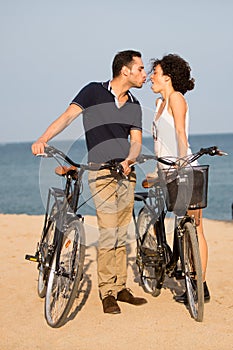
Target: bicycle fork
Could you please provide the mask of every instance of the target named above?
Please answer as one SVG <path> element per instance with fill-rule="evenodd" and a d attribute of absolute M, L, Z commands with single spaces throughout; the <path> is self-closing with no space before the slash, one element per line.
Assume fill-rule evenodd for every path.
<path fill-rule="evenodd" d="M 175 277 L 178 279 L 183 279 L 185 275 L 185 266 L 184 255 L 183 244 L 184 230 L 183 225 L 184 221 L 176 217 L 175 224 L 174 238 L 173 253 L 173 267 L 175 270 Z M 177 264 L 179 260 L 180 259 L 181 268 L 179 269 L 177 268 Z"/>

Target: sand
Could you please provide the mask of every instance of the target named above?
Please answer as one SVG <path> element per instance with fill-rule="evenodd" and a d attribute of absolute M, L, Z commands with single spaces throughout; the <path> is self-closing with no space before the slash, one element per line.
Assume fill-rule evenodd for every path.
<path fill-rule="evenodd" d="M 140 349 L 147 350 L 159 348 L 164 349 L 222 349 L 233 349 L 233 283 L 232 274 L 233 222 L 223 222 L 204 219 L 205 232 L 209 247 L 209 260 L 207 278 L 211 294 L 211 302 L 205 305 L 204 321 L 200 323 L 194 321 L 185 306 L 177 303 L 173 299 L 173 293 L 181 291 L 180 286 L 175 280 L 166 280 L 160 296 L 155 298 L 144 292 L 140 284 L 135 263 L 135 243 L 131 240 L 129 246 L 128 287 L 132 289 L 135 295 L 145 297 L 149 303 L 138 307 L 123 303 L 119 303 L 122 313 L 117 315 L 104 314 L 98 294 L 96 270 L 96 254 L 95 241 L 97 236 L 96 221 L 94 217 L 86 217 L 86 230 L 89 240 L 85 260 L 85 272 L 81 287 L 80 297 L 75 301 L 74 310 L 71 318 L 62 328 L 54 329 L 48 326 L 44 317 L 44 300 L 37 297 L 37 264 L 24 260 L 25 253 L 34 253 L 43 223 L 43 216 L 13 215 L 6 215 L 0 214 L 1 240 L 0 282 L 1 292 L 0 315 L 1 323 L 0 350 L 7 350 L 35 349 L 43 350 L 47 349 L 56 350 L 64 349 L 97 350 Z"/>

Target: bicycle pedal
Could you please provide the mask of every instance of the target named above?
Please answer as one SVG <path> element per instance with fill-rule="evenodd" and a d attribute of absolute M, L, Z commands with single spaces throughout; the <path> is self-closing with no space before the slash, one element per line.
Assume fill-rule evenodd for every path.
<path fill-rule="evenodd" d="M 25 257 L 25 259 L 33 262 L 39 262 L 38 257 L 36 254 L 35 256 L 26 254 Z"/>

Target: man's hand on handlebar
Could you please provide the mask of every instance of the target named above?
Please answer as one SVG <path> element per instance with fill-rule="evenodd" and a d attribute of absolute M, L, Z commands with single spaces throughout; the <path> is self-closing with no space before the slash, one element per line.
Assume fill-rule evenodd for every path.
<path fill-rule="evenodd" d="M 42 139 L 38 139 L 37 141 L 32 144 L 31 149 L 33 154 L 35 155 L 39 154 L 43 154 L 44 152 L 45 147 L 48 146 L 46 142 L 45 143 Z"/>
<path fill-rule="evenodd" d="M 131 170 L 131 166 L 135 163 L 132 160 L 126 159 L 124 161 L 120 163 L 122 165 L 123 169 L 123 174 L 126 176 L 128 176 L 130 173 L 132 169 Z"/>

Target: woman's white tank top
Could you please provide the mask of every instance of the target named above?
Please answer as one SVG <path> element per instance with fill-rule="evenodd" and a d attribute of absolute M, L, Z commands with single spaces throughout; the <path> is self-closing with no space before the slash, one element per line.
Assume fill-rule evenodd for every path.
<path fill-rule="evenodd" d="M 177 157 L 179 156 L 178 143 L 173 116 L 167 110 L 168 101 L 167 99 L 166 104 L 159 118 L 157 118 L 157 114 L 162 101 L 161 97 L 158 101 L 156 108 L 155 115 L 153 123 L 153 127 L 154 147 L 156 156 L 160 157 L 164 157 L 168 156 Z M 186 134 L 188 139 L 189 119 L 189 109 L 187 108 L 185 124 L 186 126 Z M 189 146 L 187 154 L 191 154 L 191 150 Z"/>

